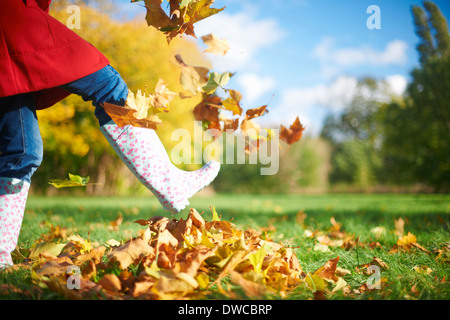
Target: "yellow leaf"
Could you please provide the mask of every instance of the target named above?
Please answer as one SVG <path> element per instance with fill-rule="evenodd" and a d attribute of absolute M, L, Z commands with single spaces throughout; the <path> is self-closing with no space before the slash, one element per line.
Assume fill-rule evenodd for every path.
<path fill-rule="evenodd" d="M 204 44 L 208 45 L 208 48 L 203 52 L 214 53 L 212 54 L 222 55 L 222 56 L 226 54 L 230 48 L 230 46 L 227 40 L 218 38 L 213 33 L 206 35 L 201 38 L 203 40 Z"/>
<path fill-rule="evenodd" d="M 39 244 L 38 244 L 32 249 L 30 253 L 29 258 L 33 260 L 38 259 L 40 254 L 46 251 L 54 255 L 54 256 L 58 256 L 63 248 L 64 248 L 66 244 L 59 244 L 51 242 L 44 242 Z"/>
<path fill-rule="evenodd" d="M 150 95 L 150 103 L 153 107 L 151 111 L 154 114 L 158 112 L 163 112 L 161 111 L 167 112 L 169 107 L 169 104 L 172 100 L 177 94 L 173 92 L 170 91 L 167 87 L 168 83 L 161 79 L 159 79 L 155 89 L 155 93 L 154 95 Z"/>
<path fill-rule="evenodd" d="M 208 78 L 209 69 L 204 67 L 194 66 L 190 66 L 185 63 L 180 55 L 176 55 L 175 58 L 177 63 L 181 70 L 180 82 L 184 89 L 188 91 L 194 95 L 200 92 L 204 92 L 202 88 L 207 84 Z"/>
<path fill-rule="evenodd" d="M 261 272 L 262 265 L 267 252 L 264 246 L 263 246 L 255 252 L 250 254 L 249 254 L 248 258 L 254 268 L 254 271 L 258 273 Z"/>
<path fill-rule="evenodd" d="M 417 241 L 417 240 L 416 236 L 415 236 L 409 232 L 408 233 L 408 234 L 399 238 L 397 242 L 397 245 L 400 246 L 408 246 L 412 244 L 410 243 L 416 243 Z"/>

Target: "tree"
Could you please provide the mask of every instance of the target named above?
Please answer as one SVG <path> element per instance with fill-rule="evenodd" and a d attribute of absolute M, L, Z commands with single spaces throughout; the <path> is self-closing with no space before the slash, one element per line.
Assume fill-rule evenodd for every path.
<path fill-rule="evenodd" d="M 439 9 L 437 5 L 430 1 L 425 1 L 423 4 L 427 13 L 419 6 L 413 6 L 412 9 L 416 33 L 420 40 L 419 44 L 417 45 L 417 49 L 420 55 L 420 61 L 423 65 L 429 59 L 442 57 L 448 55 L 450 48 L 450 36 L 448 30 L 448 25 L 446 20 Z"/>
<path fill-rule="evenodd" d="M 371 186 L 382 180 L 382 162 L 380 153 L 381 129 L 380 131 L 379 113 L 380 107 L 390 98 L 387 84 L 383 81 L 378 81 L 372 78 L 363 78 L 358 81 L 357 89 L 355 94 L 350 103 L 339 114 L 329 114 L 326 119 L 321 134 L 322 137 L 331 143 L 333 150 L 331 156 L 331 169 L 329 177 L 331 184 L 345 184 L 358 186 L 361 190 Z"/>
<path fill-rule="evenodd" d="M 420 42 L 417 48 L 420 54 L 420 66 L 412 71 L 412 81 L 408 86 L 405 100 L 392 103 L 386 106 L 384 112 L 384 132 L 383 151 L 390 177 L 402 182 L 412 183 L 417 182 L 432 186 L 437 191 L 448 191 L 450 187 L 450 51 L 450 37 L 447 22 L 437 6 L 431 2 L 423 2 L 428 18 L 420 7 L 413 7 L 413 13 L 417 35 L 419 36 Z"/>

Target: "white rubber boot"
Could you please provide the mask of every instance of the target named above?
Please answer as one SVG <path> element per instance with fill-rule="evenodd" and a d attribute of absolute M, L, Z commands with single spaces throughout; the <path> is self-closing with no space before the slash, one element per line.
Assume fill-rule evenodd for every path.
<path fill-rule="evenodd" d="M 23 218 L 30 183 L 12 178 L 0 178 L 0 269 L 2 269 L 13 265 L 11 254 L 16 247 Z"/>
<path fill-rule="evenodd" d="M 188 199 L 208 185 L 214 180 L 220 169 L 220 163 L 212 160 L 199 170 L 190 172 L 181 170 L 172 164 L 164 147 L 159 138 L 154 130 L 130 126 L 122 127 L 118 127 L 112 120 L 100 128 L 104 135 L 121 159 L 133 173 L 159 200 L 162 206 L 173 213 L 178 213 L 186 207 L 189 203 Z"/>

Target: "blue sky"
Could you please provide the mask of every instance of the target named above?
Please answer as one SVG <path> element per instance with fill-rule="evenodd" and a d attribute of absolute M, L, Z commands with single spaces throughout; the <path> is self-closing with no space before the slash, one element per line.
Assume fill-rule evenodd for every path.
<path fill-rule="evenodd" d="M 409 79 L 410 71 L 419 64 L 416 49 L 418 39 L 415 34 L 411 12 L 411 5 L 422 5 L 422 1 L 394 0 L 282 0 L 216 0 L 215 7 L 227 6 L 224 11 L 199 23 L 195 28 L 198 38 L 211 32 L 231 42 L 231 50 L 225 57 L 207 55 L 212 61 L 214 70 L 220 72 L 238 72 L 226 88 L 240 90 L 244 97 L 242 103 L 245 108 L 259 107 L 270 102 L 268 115 L 259 120 L 262 125 L 274 122 L 290 125 L 298 114 L 307 128 L 307 133 L 314 135 L 319 132 L 323 119 L 328 112 L 341 110 L 350 98 L 358 77 L 374 76 L 380 79 L 387 79 L 392 85 L 393 92 L 401 93 Z M 366 11 L 370 5 L 377 5 L 381 12 L 381 29 L 367 29 L 366 22 L 370 15 Z M 145 8 L 121 0 L 123 13 L 143 15 Z M 450 18 L 450 1 L 435 0 L 446 18 Z M 204 45 L 198 40 L 199 47 Z"/>

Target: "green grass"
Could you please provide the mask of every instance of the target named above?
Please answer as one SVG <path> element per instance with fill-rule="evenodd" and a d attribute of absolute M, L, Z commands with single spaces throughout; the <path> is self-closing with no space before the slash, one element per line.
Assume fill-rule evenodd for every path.
<path fill-rule="evenodd" d="M 363 299 L 450 299 L 450 292 L 448 282 L 450 271 L 448 262 L 438 261 L 434 251 L 450 244 L 449 230 L 450 214 L 450 195 L 375 195 L 353 194 L 312 195 L 241 195 L 216 195 L 212 197 L 197 197 L 191 200 L 191 206 L 196 208 L 199 212 L 204 211 L 206 220 L 211 218 L 209 206 L 214 205 L 222 219 L 231 220 L 242 229 L 252 228 L 256 230 L 273 225 L 276 229 L 267 233 L 273 240 L 287 245 L 298 246 L 295 250 L 303 270 L 307 272 L 313 272 L 328 260 L 340 256 L 339 267 L 350 270 L 353 274 L 343 277 L 352 288 L 357 288 L 367 281 L 368 276 L 355 272 L 355 266 L 370 262 L 375 255 L 388 264 L 389 270 L 382 270 L 381 277 L 388 279 L 381 290 L 375 290 L 355 297 Z M 110 239 L 127 240 L 143 228 L 132 221 L 159 215 L 166 215 L 155 198 L 121 198 L 57 197 L 52 198 L 30 197 L 27 204 L 27 208 L 19 240 L 19 247 L 28 248 L 42 235 L 49 232 L 51 226 L 59 226 L 69 229 L 69 233 L 75 233 L 85 238 L 101 243 Z M 379 241 L 383 249 L 362 248 L 346 250 L 342 248 L 330 247 L 328 252 L 314 251 L 317 239 L 304 237 L 304 229 L 325 231 L 331 227 L 331 217 L 341 224 L 344 231 L 360 238 L 360 242 L 368 243 L 372 241 Z M 432 253 L 427 253 L 414 249 L 410 252 L 388 253 L 399 237 L 394 234 L 394 221 L 399 218 L 405 219 L 405 233 L 410 232 L 417 237 L 417 242 Z M 29 275 L 21 271 L 10 274 L 0 273 L 0 285 L 8 282 L 19 286 L 27 283 Z M 429 275 L 418 273 L 412 269 L 416 266 L 426 266 L 434 271 Z M 371 228 L 382 226 L 388 231 L 378 239 L 372 232 Z M 297 294 L 292 294 L 291 299 L 305 299 L 311 297 L 311 293 L 300 290 Z M 109 223 L 121 215 L 124 219 L 118 230 L 109 227 Z M 296 223 L 296 215 L 301 210 L 306 213 L 307 217 L 303 225 Z M 346 298 L 340 293 L 330 296 L 334 299 Z M 186 218 L 187 210 L 176 217 Z M 410 291 L 414 285 L 416 290 Z M 31 294 L 28 298 L 36 298 Z"/>

